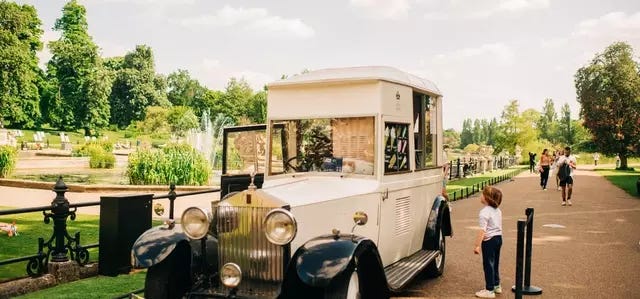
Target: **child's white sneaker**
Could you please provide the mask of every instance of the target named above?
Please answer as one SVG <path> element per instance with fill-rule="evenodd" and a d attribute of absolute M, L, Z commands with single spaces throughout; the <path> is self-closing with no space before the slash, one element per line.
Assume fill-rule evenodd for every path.
<path fill-rule="evenodd" d="M 498 285 L 494 287 L 494 293 L 496 294 L 500 294 L 502 293 L 502 289 L 500 285 Z"/>
<path fill-rule="evenodd" d="M 483 298 L 495 298 L 495 294 L 494 291 L 491 291 L 484 289 L 475 293 L 476 297 Z"/>

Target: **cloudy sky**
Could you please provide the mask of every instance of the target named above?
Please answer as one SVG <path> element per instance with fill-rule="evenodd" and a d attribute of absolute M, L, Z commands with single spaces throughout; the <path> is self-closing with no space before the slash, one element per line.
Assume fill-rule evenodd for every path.
<path fill-rule="evenodd" d="M 294 74 L 306 69 L 370 65 L 389 65 L 432 80 L 445 95 L 444 127 L 460 130 L 464 118 L 497 118 L 510 99 L 518 99 L 522 109 L 533 108 L 541 110 L 545 98 L 553 98 L 557 107 L 568 102 L 576 119 L 579 108 L 575 95 L 573 76 L 578 68 L 589 62 L 593 56 L 614 41 L 626 41 L 634 47 L 636 56 L 640 56 L 640 1 L 634 0 L 326 0 L 319 1 L 171 0 L 84 0 L 91 34 L 105 56 L 123 55 L 138 44 L 149 44 L 154 50 L 157 72 L 167 74 L 178 69 L 185 69 L 209 88 L 222 89 L 230 77 L 243 77 L 257 88 L 286 74 Z M 60 35 L 50 29 L 60 15 L 64 0 L 20 0 L 35 6 L 44 24 L 45 40 L 55 40 Z M 50 56 L 46 50 L 39 56 L 45 62 Z"/>

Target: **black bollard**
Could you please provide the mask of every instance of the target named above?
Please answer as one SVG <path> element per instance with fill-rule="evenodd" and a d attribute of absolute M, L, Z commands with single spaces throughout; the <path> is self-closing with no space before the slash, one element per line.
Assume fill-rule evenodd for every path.
<path fill-rule="evenodd" d="M 528 208 L 524 211 L 527 216 L 527 220 L 518 220 L 517 249 L 516 264 L 516 284 L 512 288 L 517 298 L 522 298 L 522 295 L 538 295 L 542 294 L 542 288 L 530 285 L 531 277 L 532 240 L 533 228 L 534 208 Z"/>

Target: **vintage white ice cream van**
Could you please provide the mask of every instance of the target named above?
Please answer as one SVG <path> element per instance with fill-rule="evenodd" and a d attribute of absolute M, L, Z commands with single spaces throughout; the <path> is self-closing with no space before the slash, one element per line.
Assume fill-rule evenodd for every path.
<path fill-rule="evenodd" d="M 267 125 L 227 128 L 224 133 L 223 170 L 221 200 L 212 200 L 211 211 L 195 207 L 185 210 L 178 225 L 153 228 L 140 237 L 133 248 L 134 260 L 138 267 L 149 267 L 146 282 L 147 298 L 194 296 L 248 298 L 385 298 L 400 290 L 422 271 L 434 277 L 443 274 L 445 260 L 445 236 L 453 235 L 448 204 L 441 195 L 443 176 L 442 167 L 442 95 L 433 83 L 390 67 L 355 67 L 314 71 L 268 84 Z"/>

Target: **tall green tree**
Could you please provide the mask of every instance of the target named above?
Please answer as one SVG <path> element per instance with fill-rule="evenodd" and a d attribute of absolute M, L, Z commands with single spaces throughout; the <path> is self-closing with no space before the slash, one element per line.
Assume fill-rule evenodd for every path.
<path fill-rule="evenodd" d="M 39 88 L 41 77 L 38 66 L 38 59 L 35 53 L 43 47 L 40 38 L 42 34 L 41 22 L 34 7 L 30 5 L 20 5 L 12 2 L 0 1 L 0 126 L 5 125 L 28 127 L 33 127 L 40 117 L 39 100 Z"/>
<path fill-rule="evenodd" d="M 88 24 L 86 20 L 86 9 L 75 0 L 71 0 L 63 8 L 61 17 L 57 19 L 54 28 L 62 33 L 60 39 L 49 43 L 49 47 L 53 55 L 47 66 L 48 76 L 51 81 L 50 85 L 52 98 L 47 99 L 47 113 L 57 114 L 49 119 L 55 122 L 51 125 L 64 129 L 72 129 L 83 128 L 87 135 L 106 126 L 110 114 L 106 90 L 110 87 L 111 81 L 107 73 L 102 69 L 101 62 L 97 47 L 88 33 Z"/>
<path fill-rule="evenodd" d="M 594 137 L 594 141 L 600 151 L 606 154 L 619 154 L 621 163 L 620 167 L 625 170 L 628 166 L 627 157 L 640 155 L 640 66 L 634 59 L 633 49 L 629 44 L 618 42 L 607 47 L 604 52 L 596 55 L 589 65 L 579 69 L 574 77 L 578 100 L 581 105 L 580 113 L 584 121 L 584 126 L 590 130 Z"/>
<path fill-rule="evenodd" d="M 543 107 L 541 115 L 537 123 L 537 129 L 538 127 L 540 137 L 548 140 L 554 142 L 554 127 L 556 122 L 557 116 L 553 100 L 551 98 L 547 98 Z"/>
<path fill-rule="evenodd" d="M 477 119 L 475 119 L 473 123 L 473 129 L 472 127 L 473 137 L 473 142 L 474 144 L 478 144 L 485 143 L 486 139 L 485 139 L 483 130 L 481 120 Z"/>
<path fill-rule="evenodd" d="M 166 87 L 166 79 L 160 75 L 156 74 L 152 49 L 145 45 L 139 45 L 132 51 L 127 53 L 123 59 L 121 68 L 117 72 L 112 87 L 112 91 L 109 97 L 109 101 L 112 108 L 111 123 L 123 127 L 128 126 L 131 122 L 145 119 L 145 112 L 147 107 L 154 106 L 168 107 L 172 104 L 167 100 Z"/>
<path fill-rule="evenodd" d="M 566 103 L 561 107 L 560 118 L 558 124 L 558 140 L 563 143 L 569 145 L 573 145 L 575 142 L 575 133 L 571 116 L 570 106 Z"/>
<path fill-rule="evenodd" d="M 496 143 L 496 138 L 498 135 L 499 126 L 498 121 L 494 117 L 488 124 L 486 131 L 487 142 L 487 145 L 490 145 L 495 147 Z"/>
<path fill-rule="evenodd" d="M 218 113 L 222 113 L 232 119 L 234 123 L 237 123 L 240 118 L 248 116 L 248 108 L 254 95 L 254 92 L 247 82 L 243 79 L 231 78 L 228 83 L 223 94 L 214 102 L 214 115 Z"/>
<path fill-rule="evenodd" d="M 175 106 L 189 106 L 197 116 L 200 117 L 204 111 L 213 109 L 213 104 L 206 99 L 207 88 L 203 86 L 196 80 L 191 77 L 188 71 L 184 70 L 178 70 L 172 73 L 167 76 L 167 85 L 168 89 L 167 96 L 168 100 Z"/>
<path fill-rule="evenodd" d="M 460 146 L 460 133 L 459 133 L 452 128 L 451 128 L 444 130 L 443 134 L 444 140 L 444 144 L 446 144 L 450 146 L 450 148 L 459 148 Z"/>
<path fill-rule="evenodd" d="M 539 116 L 539 112 L 532 109 L 527 110 L 520 114 L 519 109 L 519 102 L 516 100 L 512 100 L 504 109 L 501 116 L 500 132 L 496 137 L 496 152 L 507 150 L 513 153 L 517 144 L 523 148 L 537 140 L 537 132 L 535 128 L 535 124 Z"/>
<path fill-rule="evenodd" d="M 462 131 L 460 135 L 460 148 L 464 148 L 469 144 L 475 143 L 474 142 L 473 137 L 472 120 L 470 119 L 465 119 L 463 122 Z"/>

